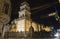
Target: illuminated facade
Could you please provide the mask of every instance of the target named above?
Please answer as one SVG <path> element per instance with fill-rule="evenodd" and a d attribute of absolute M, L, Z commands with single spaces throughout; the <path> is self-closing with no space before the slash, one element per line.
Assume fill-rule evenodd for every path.
<path fill-rule="evenodd" d="M 33 27 L 34 31 L 38 31 L 38 27 L 37 27 L 37 24 L 31 20 L 31 13 L 30 13 L 30 7 L 29 7 L 29 4 L 27 2 L 23 2 L 23 3 L 22 2 L 20 7 L 20 11 L 19 11 L 19 18 L 18 19 L 16 19 L 13 21 L 14 23 L 11 24 L 12 27 L 14 24 L 15 23 L 16 28 L 15 29 L 14 28 L 11 28 L 11 30 L 12 32 L 16 32 L 17 31 L 17 32 L 21 32 L 22 31 L 22 32 L 29 32 L 29 30 L 31 26 Z M 32 23 L 31 22 L 32 22 Z M 13 24 L 13 25 L 12 24 Z"/>
<path fill-rule="evenodd" d="M 43 27 L 43 24 L 39 25 L 41 24 L 38 24 L 35 22 L 31 20 L 31 14 L 29 4 L 26 2 L 22 2 L 24 3 L 21 3 L 19 14 L 19 18 L 12 21 L 11 28 L 11 30 L 9 31 L 14 32 L 29 32 L 29 31 L 31 27 L 32 26 L 34 30 L 34 32 L 38 32 L 42 30 L 44 30 L 48 32 L 50 31 L 50 27 L 46 26 L 48 27 Z"/>
<path fill-rule="evenodd" d="M 17 23 L 16 24 L 18 33 L 19 32 L 23 31 L 26 32 L 24 31 L 29 31 L 29 28 L 31 24 L 30 23 L 30 13 L 31 15 L 30 11 L 30 7 L 27 7 L 30 5 L 26 2 L 22 2 L 24 3 L 21 3 L 19 14 L 19 19 L 17 19 Z"/>

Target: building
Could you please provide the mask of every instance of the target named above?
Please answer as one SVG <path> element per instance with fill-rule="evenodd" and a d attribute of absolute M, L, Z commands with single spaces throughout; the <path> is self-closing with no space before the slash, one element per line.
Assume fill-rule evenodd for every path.
<path fill-rule="evenodd" d="M 10 26 L 10 32 L 29 32 L 29 30 L 30 30 L 31 26 L 34 29 L 34 32 L 39 32 L 41 29 L 42 28 L 42 30 L 48 31 L 48 32 L 50 31 L 50 27 L 43 28 L 43 24 L 40 25 L 40 24 L 36 23 L 36 22 L 32 21 L 32 19 L 31 19 L 31 12 L 30 12 L 30 7 L 29 7 L 29 4 L 27 2 L 23 2 L 23 3 L 22 2 L 20 7 L 20 11 L 19 11 L 19 18 L 18 18 L 12 21 Z M 42 27 L 40 28 L 40 27 Z"/>
<path fill-rule="evenodd" d="M 24 3 L 21 3 L 19 14 L 19 18 L 14 20 L 15 21 L 11 21 L 14 22 L 13 25 L 15 22 L 16 26 L 16 31 L 19 32 L 23 31 L 24 32 L 29 32 L 29 28 L 32 26 L 34 29 L 34 31 L 39 31 L 37 29 L 37 25 L 34 21 L 33 23 L 31 19 L 31 14 L 29 4 L 26 2 L 22 2 Z M 12 32 L 15 31 L 13 27 L 11 30 Z M 32 22 L 32 23 L 31 24 L 31 22 Z"/>
<path fill-rule="evenodd" d="M 11 11 L 11 4 L 10 0 L 0 0 L 0 32 L 1 34 L 5 25 L 6 27 L 6 24 L 10 21 Z"/>

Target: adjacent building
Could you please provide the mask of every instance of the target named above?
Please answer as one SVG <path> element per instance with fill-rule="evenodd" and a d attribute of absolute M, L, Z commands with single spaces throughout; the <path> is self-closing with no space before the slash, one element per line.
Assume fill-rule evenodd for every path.
<path fill-rule="evenodd" d="M 10 0 L 0 0 L 0 33 L 4 32 L 3 31 L 4 26 L 6 26 L 6 24 L 10 21 L 11 11 L 11 4 Z"/>

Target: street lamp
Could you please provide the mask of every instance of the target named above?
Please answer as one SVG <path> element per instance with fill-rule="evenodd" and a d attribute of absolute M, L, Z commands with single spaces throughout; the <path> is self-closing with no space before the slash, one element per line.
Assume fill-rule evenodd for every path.
<path fill-rule="evenodd" d="M 60 0 L 59 0 L 59 4 L 60 2 Z"/>

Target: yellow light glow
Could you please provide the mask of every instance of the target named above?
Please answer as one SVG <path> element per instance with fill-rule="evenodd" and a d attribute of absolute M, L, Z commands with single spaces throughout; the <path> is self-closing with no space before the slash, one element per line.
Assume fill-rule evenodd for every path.
<path fill-rule="evenodd" d="M 59 0 L 59 4 L 60 2 L 60 0 Z"/>
<path fill-rule="evenodd" d="M 26 19 L 25 24 L 25 30 L 28 32 L 31 24 L 30 23 L 29 25 L 30 21 Z"/>
<path fill-rule="evenodd" d="M 25 31 L 25 20 L 23 18 L 21 21 L 20 19 L 17 23 L 17 30 L 18 32 Z"/>
<path fill-rule="evenodd" d="M 33 22 L 32 21 L 32 26 L 34 29 L 34 31 L 38 31 L 37 23 Z"/>
<path fill-rule="evenodd" d="M 48 27 L 43 28 L 46 30 L 44 31 L 50 32 L 50 30 L 51 32 L 50 27 L 46 26 Z"/>

